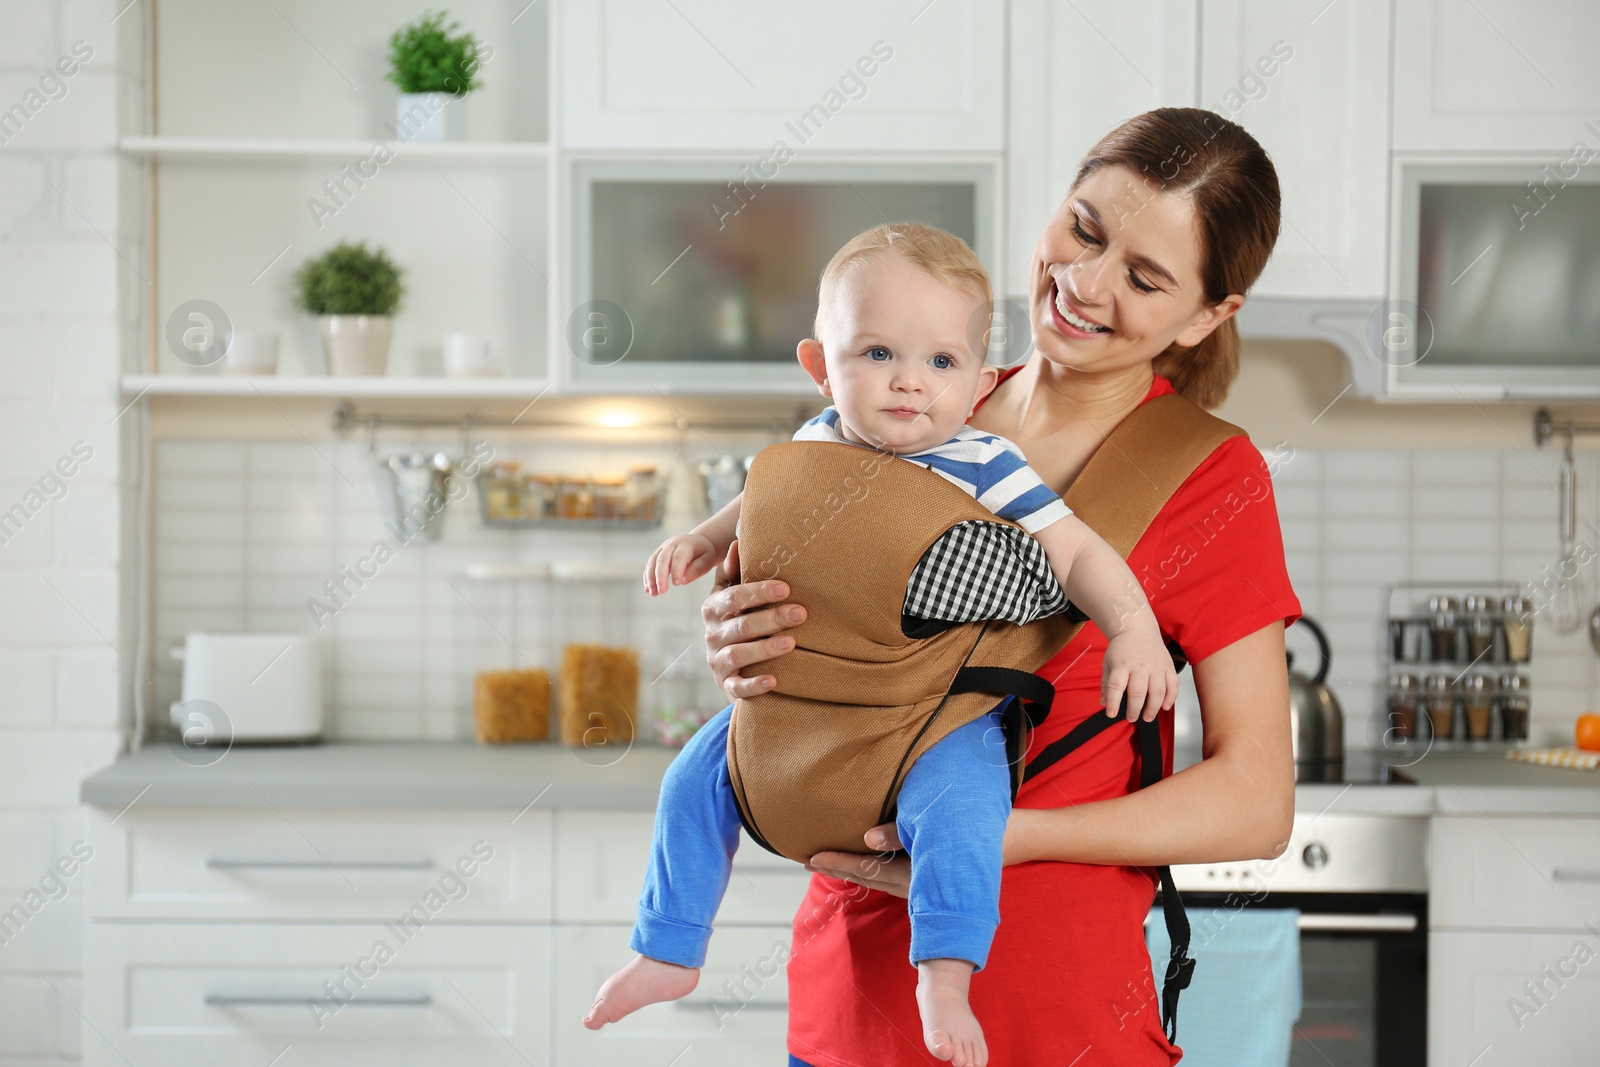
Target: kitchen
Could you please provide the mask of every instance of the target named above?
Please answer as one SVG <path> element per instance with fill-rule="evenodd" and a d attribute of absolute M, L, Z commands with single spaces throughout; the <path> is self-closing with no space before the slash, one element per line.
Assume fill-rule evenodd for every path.
<path fill-rule="evenodd" d="M 789 1003 L 782 961 L 807 877 L 751 843 L 740 849 L 698 991 L 593 1033 L 580 1022 L 602 980 L 625 961 L 665 768 L 723 699 L 704 660 L 701 613 L 710 578 L 651 597 L 639 580 L 650 551 L 739 493 L 748 457 L 785 440 L 828 403 L 794 360 L 817 309 L 817 274 L 846 238 L 885 219 L 922 220 L 967 240 L 993 279 L 992 366 L 1029 359 L 1028 258 L 1089 146 L 1151 107 L 1207 107 L 1260 139 L 1281 178 L 1284 223 L 1272 258 L 1240 311 L 1241 372 L 1216 415 L 1243 428 L 1265 460 L 1290 580 L 1306 618 L 1286 631 L 1298 777 L 1293 834 L 1280 857 L 1173 869 L 1196 933 L 1177 1043 L 1202 1065 L 1208 1039 L 1219 956 L 1255 913 L 1285 916 L 1299 933 L 1274 956 L 1286 987 L 1252 992 L 1286 1063 L 1590 1063 L 1600 896 L 1600 804 L 1595 549 L 1600 527 L 1600 323 L 1594 316 L 1600 90 L 1588 52 L 1600 15 L 1577 0 L 1049 3 L 1039 0 L 926 0 L 752 13 L 719 0 L 469 0 L 444 12 L 383 3 L 30 0 L 13 10 L 0 97 L 5 186 L 3 424 L 13 472 L 0 487 L 0 578 L 7 593 L 0 759 L 0 1065 L 295 1062 L 782 1063 Z M 1201 758 L 1194 671 L 1183 670 L 1173 730 L 1178 768 Z M 1184 567 L 1175 558 L 1136 572 L 1153 596 Z M 1210 539 L 1268 499 L 1248 492 Z"/>

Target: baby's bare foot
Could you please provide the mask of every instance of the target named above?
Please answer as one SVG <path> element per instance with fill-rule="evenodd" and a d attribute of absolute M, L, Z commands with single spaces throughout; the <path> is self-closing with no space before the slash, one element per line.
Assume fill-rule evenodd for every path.
<path fill-rule="evenodd" d="M 638 956 L 613 975 L 603 984 L 583 1021 L 586 1028 L 597 1030 L 607 1023 L 615 1022 L 649 1004 L 680 999 L 693 990 L 698 982 L 699 969 L 682 966 L 642 956 Z"/>
<path fill-rule="evenodd" d="M 926 1046 L 936 1058 L 952 1062 L 953 1067 L 987 1067 L 987 1048 L 981 1028 L 968 1003 L 968 993 L 973 965 L 969 961 L 949 959 L 923 960 L 918 966 L 917 1000 L 922 1021 Z"/>

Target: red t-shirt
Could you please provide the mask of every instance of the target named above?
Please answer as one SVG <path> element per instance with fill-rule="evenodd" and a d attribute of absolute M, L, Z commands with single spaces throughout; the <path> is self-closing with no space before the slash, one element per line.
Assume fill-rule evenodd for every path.
<path fill-rule="evenodd" d="M 991 1062 L 1009 1067 L 1172 1065 L 1182 1054 L 1164 1035 L 1142 924 L 1154 900 L 1153 869 L 1037 861 L 1005 867 L 1001 887 L 1001 919 L 986 967 L 972 979 L 971 1004 L 985 1032 Z M 1143 586 L 1165 636 L 1177 641 L 1191 664 L 1281 618 L 1289 625 L 1302 613 L 1286 572 L 1279 522 L 1264 458 L 1242 435 L 1225 441 L 1185 482 L 1132 551 L 1128 564 Z M 925 1051 L 914 994 L 917 971 L 908 961 L 910 931 L 905 899 L 817 874 L 796 917 L 787 971 L 789 995 L 788 1051 L 817 1067 L 898 1067 L 940 1063 Z M 1022 788 L 1019 807 L 1049 808 L 1123 796 L 1138 787 L 1138 764 L 1132 728 L 1110 728 Z M 1037 751 L 1098 710 L 1105 637 L 1091 621 L 1038 674 L 1055 680 L 1057 700 L 1030 749 Z M 1170 711 L 1161 717 L 1169 773 L 1173 724 Z M 1175 391 L 1168 380 L 1158 374 L 1144 400 Z"/>

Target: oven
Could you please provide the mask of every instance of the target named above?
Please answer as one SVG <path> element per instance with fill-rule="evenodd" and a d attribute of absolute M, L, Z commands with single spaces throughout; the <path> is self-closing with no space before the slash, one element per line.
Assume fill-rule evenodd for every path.
<path fill-rule="evenodd" d="M 1379 806 L 1355 802 L 1339 787 L 1317 786 L 1336 800 L 1328 809 L 1297 812 L 1290 844 L 1279 859 L 1173 867 L 1174 880 L 1188 908 L 1292 908 L 1299 911 L 1303 1012 L 1293 1028 L 1291 1067 L 1413 1067 L 1426 1062 L 1427 1002 L 1427 815 L 1364 814 L 1360 809 Z M 1191 953 L 1204 968 L 1204 946 L 1198 932 Z"/>

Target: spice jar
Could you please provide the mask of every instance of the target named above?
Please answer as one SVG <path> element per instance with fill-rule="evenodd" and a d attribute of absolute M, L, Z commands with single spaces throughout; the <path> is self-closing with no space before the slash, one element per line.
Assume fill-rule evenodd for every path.
<path fill-rule="evenodd" d="M 555 475 L 538 473 L 528 475 L 524 481 L 521 509 L 523 519 L 543 519 L 549 517 L 553 512 L 558 479 Z"/>
<path fill-rule="evenodd" d="M 487 518 L 491 520 L 502 520 L 520 517 L 519 464 L 514 462 L 501 462 L 491 467 L 487 481 L 485 508 Z"/>
<path fill-rule="evenodd" d="M 1516 672 L 1506 672 L 1499 675 L 1498 682 L 1499 693 L 1497 700 L 1500 710 L 1502 740 L 1511 743 L 1527 740 L 1529 733 L 1530 696 L 1527 676 Z"/>
<path fill-rule="evenodd" d="M 1450 675 L 1441 672 L 1427 675 L 1425 686 L 1425 705 L 1432 736 L 1435 740 L 1449 740 L 1454 736 L 1455 694 Z"/>
<path fill-rule="evenodd" d="M 1531 657 L 1531 638 L 1533 614 L 1531 599 L 1525 596 L 1516 595 L 1505 597 L 1501 602 L 1501 624 L 1504 636 L 1508 661 L 1514 663 L 1528 663 Z"/>
<path fill-rule="evenodd" d="M 557 493 L 557 515 L 563 519 L 586 519 L 593 516 L 593 496 L 589 478 L 585 476 L 562 477 Z"/>
<path fill-rule="evenodd" d="M 624 513 L 626 517 L 642 522 L 657 522 L 660 516 L 659 499 L 659 483 L 656 466 L 648 464 L 636 464 L 628 468 Z"/>
<path fill-rule="evenodd" d="M 1466 739 L 1474 741 L 1488 741 L 1490 736 L 1493 700 L 1495 693 L 1493 675 L 1481 673 L 1475 673 L 1467 676 L 1461 683 L 1463 698 Z"/>
<path fill-rule="evenodd" d="M 592 518 L 603 520 L 616 520 L 623 517 L 626 477 L 620 474 L 599 474 L 592 477 Z"/>
<path fill-rule="evenodd" d="M 1457 658 L 1457 616 L 1459 609 L 1459 600 L 1452 596 L 1431 596 L 1428 602 L 1430 621 L 1430 659 L 1435 662 L 1454 662 Z"/>
<path fill-rule="evenodd" d="M 1496 622 L 1493 612 L 1495 607 L 1493 599 L 1489 596 L 1474 594 L 1466 597 L 1464 601 L 1466 615 L 1465 622 L 1469 658 L 1472 663 L 1488 660 L 1493 650 Z"/>
<path fill-rule="evenodd" d="M 1389 730 L 1386 736 L 1401 742 L 1407 741 L 1417 736 L 1417 713 L 1420 694 L 1417 675 L 1402 672 L 1392 675 L 1389 680 L 1388 699 Z"/>

